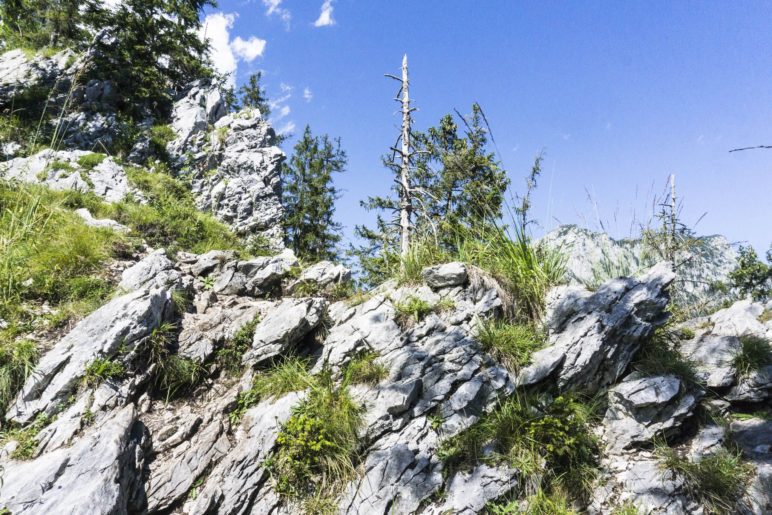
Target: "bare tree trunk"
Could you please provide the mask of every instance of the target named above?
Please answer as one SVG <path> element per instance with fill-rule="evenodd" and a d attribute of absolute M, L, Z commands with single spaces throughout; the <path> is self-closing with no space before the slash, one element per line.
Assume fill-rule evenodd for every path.
<path fill-rule="evenodd" d="M 408 72 L 407 55 L 404 54 L 402 64 L 402 100 L 401 98 L 402 109 L 401 154 L 401 161 L 400 182 L 401 186 L 400 207 L 401 251 L 401 255 L 404 259 L 409 252 L 410 244 L 412 201 L 410 183 L 410 172 L 409 168 L 410 160 L 410 105 Z"/>

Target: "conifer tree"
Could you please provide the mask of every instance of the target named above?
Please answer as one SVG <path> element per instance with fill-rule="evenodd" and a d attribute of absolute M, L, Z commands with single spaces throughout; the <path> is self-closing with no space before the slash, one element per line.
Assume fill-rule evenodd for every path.
<path fill-rule="evenodd" d="M 331 140 L 328 135 L 314 136 L 307 125 L 302 136 L 295 145 L 292 157 L 283 166 L 283 204 L 285 208 L 285 228 L 288 245 L 298 256 L 313 261 L 328 259 L 334 260 L 338 257 L 337 246 L 340 240 L 341 225 L 334 221 L 335 201 L 339 196 L 339 192 L 333 184 L 333 174 L 343 172 L 347 162 L 346 154 L 341 148 L 339 139 Z"/>
<path fill-rule="evenodd" d="M 264 118 L 267 118 L 271 112 L 267 95 L 265 89 L 261 86 L 262 72 L 258 71 L 257 73 L 251 74 L 246 84 L 242 85 L 238 90 L 238 94 L 241 106 L 245 107 L 258 108 Z"/>

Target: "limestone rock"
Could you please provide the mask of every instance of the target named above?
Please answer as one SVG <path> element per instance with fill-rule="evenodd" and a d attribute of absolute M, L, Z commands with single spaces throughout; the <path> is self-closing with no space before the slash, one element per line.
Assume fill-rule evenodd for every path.
<path fill-rule="evenodd" d="M 129 348 L 159 325 L 163 319 L 170 302 L 170 294 L 166 289 L 140 290 L 115 298 L 82 320 L 43 357 L 28 378 L 17 398 L 9 409 L 6 418 L 18 423 L 28 423 L 39 413 L 52 414 L 60 403 L 74 390 L 89 364 L 96 358 L 111 358 L 122 345 Z"/>
<path fill-rule="evenodd" d="M 23 50 L 17 49 L 0 54 L 0 106 L 10 105 L 16 96 L 32 88 L 39 87 L 53 87 L 58 77 L 66 71 L 75 59 L 75 54 L 70 50 L 64 50 L 52 56 L 36 55 L 28 58 Z"/>
<path fill-rule="evenodd" d="M 319 291 L 329 290 L 331 287 L 349 282 L 351 279 L 351 271 L 342 265 L 327 261 L 321 261 L 303 270 L 297 280 L 290 285 L 288 289 L 291 292 L 296 291 L 300 285 L 312 285 Z"/>
<path fill-rule="evenodd" d="M 611 450 L 617 452 L 639 445 L 651 443 L 653 439 L 659 436 L 669 436 L 678 431 L 684 420 L 693 414 L 700 396 L 687 390 L 678 378 L 674 376 L 638 377 L 632 376 L 609 390 L 608 400 L 609 404 L 603 423 L 605 430 L 604 438 Z"/>
<path fill-rule="evenodd" d="M 728 336 L 744 336 L 749 335 L 763 338 L 766 337 L 767 328 L 757 319 L 764 313 L 764 304 L 753 302 L 749 300 L 741 300 L 733 304 L 729 307 L 718 311 L 711 316 L 710 320 L 713 324 L 712 333 L 717 335 Z"/>
<path fill-rule="evenodd" d="M 711 333 L 707 333 L 680 344 L 680 351 L 687 360 L 695 364 L 697 376 L 700 380 L 704 381 L 706 386 L 710 388 L 721 388 L 730 386 L 734 383 L 736 372 L 733 362 L 741 347 L 739 339 L 733 336 L 720 336 Z"/>
<path fill-rule="evenodd" d="M 278 287 L 282 279 L 297 262 L 294 256 L 279 255 L 270 257 L 260 257 L 245 261 L 232 261 L 223 266 L 213 285 L 213 292 L 231 295 L 240 295 L 259 296 L 269 293 Z"/>
<path fill-rule="evenodd" d="M 591 392 L 614 383 L 624 372 L 642 343 L 667 319 L 668 287 L 675 277 L 666 262 L 654 267 L 640 279 L 622 278 L 606 282 L 594 293 L 574 287 L 560 287 L 554 290 L 548 300 L 547 322 L 550 346 L 535 353 L 531 365 L 524 369 L 517 383 L 523 386 L 531 385 L 544 380 L 553 373 L 557 374 L 557 384 L 563 390 L 577 388 Z"/>
<path fill-rule="evenodd" d="M 467 270 L 464 263 L 457 262 L 453 262 L 425 268 L 422 272 L 422 276 L 425 283 L 433 289 L 438 289 L 464 285 L 468 278 Z"/>
<path fill-rule="evenodd" d="M 154 251 L 137 263 L 122 272 L 121 280 L 118 287 L 125 291 L 133 291 L 148 287 L 163 288 L 173 287 L 180 280 L 180 274 L 175 269 L 174 263 L 168 259 L 164 250 L 161 249 Z"/>
<path fill-rule="evenodd" d="M 772 365 L 768 365 L 751 372 L 748 376 L 740 378 L 738 382 L 724 397 L 728 400 L 734 402 L 752 402 L 757 403 L 766 401 L 772 397 Z"/>
<path fill-rule="evenodd" d="M 91 227 L 110 229 L 117 232 L 127 233 L 131 230 L 129 228 L 111 219 L 95 219 L 88 210 L 89 209 L 81 208 L 74 212 L 83 219 L 86 224 Z"/>
<path fill-rule="evenodd" d="M 243 362 L 254 365 L 275 357 L 284 354 L 318 326 L 322 319 L 326 306 L 326 301 L 316 298 L 308 298 L 304 299 L 288 299 L 283 301 L 262 319 L 255 329 L 252 347 L 243 357 Z"/>
<path fill-rule="evenodd" d="M 78 514 L 124 514 L 141 512 L 145 506 L 144 492 L 141 484 L 144 457 L 143 446 L 144 435 L 141 425 L 136 423 L 136 409 L 132 406 L 126 406 L 89 435 L 80 439 L 71 447 L 58 449 L 28 462 L 13 462 L 5 465 L 0 492 L 0 504 L 15 514 L 71 513 Z"/>
<path fill-rule="evenodd" d="M 435 514 L 441 514 L 450 513 L 464 515 L 471 515 L 484 512 L 487 503 L 497 499 L 517 488 L 517 477 L 518 473 L 516 469 L 505 467 L 491 467 L 484 464 L 476 467 L 471 472 L 458 472 L 450 480 L 448 484 L 444 503 L 437 507 L 430 507 L 426 513 Z"/>
<path fill-rule="evenodd" d="M 755 418 L 747 420 L 739 421 L 733 421 L 730 425 L 729 431 L 733 440 L 742 450 L 743 454 L 754 468 L 755 473 L 744 500 L 746 507 L 744 513 L 752 513 L 756 515 L 772 513 L 772 421 Z"/>

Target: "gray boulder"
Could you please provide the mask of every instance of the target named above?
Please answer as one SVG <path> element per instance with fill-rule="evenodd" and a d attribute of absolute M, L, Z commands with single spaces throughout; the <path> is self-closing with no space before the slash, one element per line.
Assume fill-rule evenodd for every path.
<path fill-rule="evenodd" d="M 114 220 L 110 219 L 100 219 L 94 218 L 92 214 L 86 208 L 80 208 L 75 211 L 76 214 L 82 218 L 85 224 L 91 227 L 110 229 L 117 232 L 126 233 L 130 231 L 130 229 Z"/>
<path fill-rule="evenodd" d="M 132 406 L 127 406 L 86 436 L 80 439 L 71 447 L 58 449 L 27 462 L 11 462 L 4 465 L 3 480 L 0 486 L 0 504 L 15 514 L 40 514 L 53 513 L 110 515 L 142 512 L 145 506 L 144 492 L 142 486 L 142 472 L 144 459 L 144 435 L 141 425 L 136 423 L 136 409 Z"/>
<path fill-rule="evenodd" d="M 734 383 L 736 372 L 733 362 L 741 347 L 739 339 L 733 336 L 723 336 L 707 333 L 681 343 L 679 350 L 684 357 L 695 365 L 697 377 L 709 388 L 721 388 L 730 386 Z"/>
<path fill-rule="evenodd" d="M 167 149 L 171 157 L 181 162 L 186 158 L 185 154 L 198 145 L 207 135 L 210 126 L 226 114 L 227 110 L 225 103 L 224 92 L 221 87 L 204 80 L 200 80 L 193 83 L 185 95 L 174 103 L 172 114 L 172 121 L 171 125 L 177 136 L 174 140 L 169 143 Z"/>
<path fill-rule="evenodd" d="M 298 343 L 307 335 L 317 327 L 322 320 L 326 306 L 326 301 L 316 298 L 307 298 L 305 299 L 288 299 L 281 302 L 261 320 L 256 327 L 251 349 L 243 357 L 243 363 L 255 365 L 285 353 Z"/>
<path fill-rule="evenodd" d="M 300 285 L 308 284 L 312 285 L 319 291 L 329 290 L 333 286 L 346 283 L 351 280 L 351 270 L 342 265 L 327 261 L 321 261 L 303 270 L 297 280 L 288 287 L 288 291 L 292 292 L 297 290 Z"/>
<path fill-rule="evenodd" d="M 285 275 L 298 263 L 294 256 L 286 255 L 267 257 L 260 257 L 247 261 L 232 261 L 223 266 L 213 285 L 213 291 L 220 294 L 259 296 L 269 293 L 278 287 Z"/>
<path fill-rule="evenodd" d="M 675 276 L 667 263 L 660 263 L 639 279 L 621 278 L 604 283 L 595 293 L 576 287 L 559 287 L 552 291 L 548 299 L 547 325 L 550 345 L 534 354 L 531 365 L 522 370 L 518 378 L 518 385 L 529 386 L 542 381 L 553 374 L 557 374 L 557 384 L 561 390 L 576 389 L 592 392 L 616 382 L 626 370 L 632 358 L 646 339 L 667 320 L 668 288 Z"/>
<path fill-rule="evenodd" d="M 17 96 L 32 88 L 52 88 L 56 81 L 74 62 L 76 55 L 70 50 L 64 50 L 52 56 L 36 55 L 28 57 L 23 50 L 17 49 L 0 54 L 0 106 L 10 105 Z"/>
<path fill-rule="evenodd" d="M 121 280 L 118 287 L 125 291 L 134 291 L 143 288 L 172 288 L 180 281 L 180 274 L 175 268 L 174 264 L 166 255 L 165 250 L 161 249 L 154 251 L 132 266 L 123 271 L 121 276 Z"/>
<path fill-rule="evenodd" d="M 729 336 L 754 336 L 763 338 L 766 337 L 767 327 L 757 319 L 765 312 L 763 304 L 750 301 L 751 300 L 742 300 L 736 302 L 729 307 L 718 311 L 710 316 L 710 321 L 713 325 L 711 332 L 716 335 Z"/>
<path fill-rule="evenodd" d="M 446 490 L 445 501 L 437 506 L 433 506 L 426 510 L 426 514 L 443 514 L 450 513 L 462 515 L 471 515 L 484 512 L 487 503 L 493 501 L 518 488 L 518 470 L 507 467 L 493 467 L 483 464 L 468 472 L 458 472 L 450 479 Z"/>
<path fill-rule="evenodd" d="M 460 262 L 453 262 L 425 268 L 422 272 L 422 276 L 425 283 L 433 289 L 438 289 L 464 285 L 468 278 L 467 270 L 465 264 Z"/>
<path fill-rule="evenodd" d="M 689 392 L 676 376 L 638 377 L 634 374 L 608 391 L 608 407 L 603 423 L 605 431 L 604 438 L 610 451 L 617 453 L 625 449 L 645 444 L 651 444 L 656 437 L 667 437 L 677 433 L 684 421 L 693 414 L 701 395 Z"/>
<path fill-rule="evenodd" d="M 733 402 L 747 402 L 758 403 L 766 401 L 772 397 L 772 365 L 767 365 L 757 370 L 753 371 L 748 375 L 739 379 L 736 385 L 731 388 L 730 391 L 725 394 L 724 398 Z"/>
<path fill-rule="evenodd" d="M 755 470 L 744 500 L 745 508 L 743 513 L 751 513 L 755 515 L 764 515 L 772 513 L 772 421 L 755 418 L 746 420 L 734 421 L 730 424 L 729 431 L 733 440 L 741 449 L 744 456 Z"/>
<path fill-rule="evenodd" d="M 20 424 L 28 424 L 38 413 L 53 414 L 61 403 L 74 391 L 90 363 L 97 358 L 110 359 L 122 346 L 128 349 L 159 325 L 167 312 L 171 297 L 167 289 L 140 290 L 115 298 L 79 322 L 65 337 L 60 340 L 42 358 L 28 378 L 18 396 L 7 412 L 6 418 Z"/>

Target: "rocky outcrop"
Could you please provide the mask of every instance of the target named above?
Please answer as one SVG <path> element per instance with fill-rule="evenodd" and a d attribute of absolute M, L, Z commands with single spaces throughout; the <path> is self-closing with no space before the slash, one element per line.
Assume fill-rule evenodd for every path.
<path fill-rule="evenodd" d="M 42 184 L 54 190 L 73 190 L 93 193 L 109 202 L 116 202 L 122 200 L 130 190 L 127 177 L 122 167 L 110 157 L 104 156 L 103 160 L 92 167 L 85 167 L 79 161 L 85 156 L 91 156 L 92 152 L 77 150 L 63 150 L 57 151 L 46 149 L 32 156 L 24 158 L 20 157 L 0 164 L 0 177 L 27 183 Z"/>
<path fill-rule="evenodd" d="M 302 291 L 304 287 L 317 292 L 332 292 L 335 287 L 348 284 L 351 280 L 351 270 L 342 265 L 327 261 L 322 261 L 302 270 L 297 280 L 288 287 L 288 292 Z"/>
<path fill-rule="evenodd" d="M 569 280 L 574 284 L 596 286 L 615 277 L 638 275 L 648 269 L 660 258 L 639 239 L 613 239 L 603 232 L 596 232 L 571 225 L 557 227 L 539 241 L 548 248 L 559 249 L 567 255 L 566 266 Z M 737 254 L 728 241 L 722 236 L 715 235 L 697 238 L 690 252 L 684 252 L 678 255 L 676 260 L 679 264 L 675 302 L 691 308 L 702 306 L 700 310 L 720 305 L 726 297 L 721 293 L 712 289 L 711 285 L 721 282 L 727 283 L 728 274 L 737 267 Z"/>
<path fill-rule="evenodd" d="M 226 114 L 223 92 L 220 87 L 204 82 L 196 82 L 186 95 L 176 102 L 173 109 L 172 126 L 177 136 L 166 148 L 179 169 L 184 166 L 193 171 L 192 188 L 199 208 L 212 214 L 232 227 L 235 232 L 257 243 L 264 243 L 276 250 L 283 248 L 283 243 L 280 166 L 285 156 L 276 145 L 275 134 L 258 110 L 247 108 L 236 113 Z"/>
<path fill-rule="evenodd" d="M 214 282 L 213 291 L 218 294 L 260 296 L 271 292 L 279 286 L 282 280 L 292 268 L 297 265 L 297 260 L 291 252 L 286 252 L 280 255 L 269 257 L 260 257 L 245 261 L 232 261 L 222 266 Z"/>
<path fill-rule="evenodd" d="M 76 54 L 69 50 L 64 50 L 52 56 L 36 55 L 29 56 L 23 49 L 17 49 L 0 54 L 0 107 L 8 106 L 19 96 L 33 89 L 49 89 L 54 87 L 58 78 L 64 74 L 74 63 L 76 59 Z"/>
<path fill-rule="evenodd" d="M 122 514 L 142 512 L 146 504 L 143 482 L 144 450 L 148 440 L 142 425 L 138 420 L 135 406 L 127 406 L 116 413 L 96 429 L 81 438 L 71 447 L 58 449 L 28 462 L 15 462 L 5 463 L 0 486 L 0 505 L 15 514 L 70 513 Z"/>
<path fill-rule="evenodd" d="M 668 264 L 664 263 L 654 267 L 640 279 L 622 278 L 606 282 L 594 293 L 579 287 L 559 287 L 553 291 L 548 299 L 547 325 L 549 332 L 549 346 L 534 354 L 531 365 L 522 370 L 518 377 L 518 385 L 523 386 L 534 385 L 555 375 L 560 389 L 576 389 L 592 392 L 616 382 L 626 370 L 631 360 L 642 344 L 667 318 L 665 308 L 669 300 L 668 287 L 675 277 Z"/>

